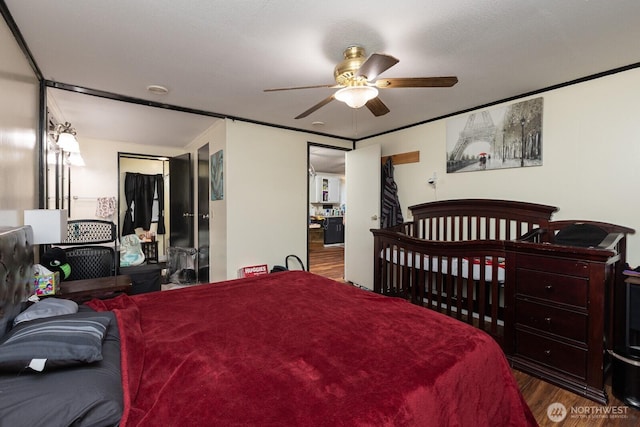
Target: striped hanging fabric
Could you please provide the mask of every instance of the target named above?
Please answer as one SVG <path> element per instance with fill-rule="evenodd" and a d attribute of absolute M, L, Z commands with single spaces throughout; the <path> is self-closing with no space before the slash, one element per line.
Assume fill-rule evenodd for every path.
<path fill-rule="evenodd" d="M 389 157 L 386 161 L 382 168 L 382 200 L 381 223 L 381 228 L 388 228 L 400 224 L 404 222 L 401 208 L 397 192 L 397 185 L 394 179 L 394 169 L 391 157 Z"/>

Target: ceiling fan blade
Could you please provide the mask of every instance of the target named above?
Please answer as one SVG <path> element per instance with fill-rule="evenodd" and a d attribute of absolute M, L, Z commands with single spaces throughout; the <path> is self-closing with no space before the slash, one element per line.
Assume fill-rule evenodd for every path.
<path fill-rule="evenodd" d="M 458 81 L 457 77 L 453 76 L 446 77 L 429 77 L 407 78 L 386 78 L 375 81 L 375 86 L 382 89 L 387 88 L 401 88 L 424 87 L 450 87 L 456 84 Z"/>
<path fill-rule="evenodd" d="M 322 107 L 330 102 L 334 99 L 334 95 L 332 93 L 332 95 L 326 98 L 320 102 L 316 104 L 304 112 L 299 115 L 295 117 L 295 119 L 299 119 L 307 117 L 309 115 Z"/>
<path fill-rule="evenodd" d="M 368 101 L 365 105 L 376 117 L 384 115 L 390 112 L 387 106 L 381 101 L 379 96 Z"/>
<path fill-rule="evenodd" d="M 283 91 L 290 90 L 306 89 L 321 88 L 336 88 L 343 87 L 338 85 L 332 84 L 328 84 L 324 85 L 317 85 L 307 86 L 297 87 L 279 88 L 275 88 L 262 90 L 265 92 Z"/>
<path fill-rule="evenodd" d="M 387 70 L 399 62 L 399 60 L 392 56 L 388 55 L 374 53 L 361 65 L 355 75 L 357 77 L 366 77 L 366 79 L 370 81 L 375 79 L 380 74 Z"/>

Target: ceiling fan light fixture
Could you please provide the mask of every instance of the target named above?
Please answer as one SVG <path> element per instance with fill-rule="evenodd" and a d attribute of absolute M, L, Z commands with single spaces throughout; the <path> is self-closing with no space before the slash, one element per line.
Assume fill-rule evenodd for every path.
<path fill-rule="evenodd" d="M 352 108 L 361 108 L 370 100 L 378 96 L 378 91 L 375 87 L 362 85 L 363 86 L 348 86 L 337 91 L 334 96 L 337 100 L 345 103 Z"/>

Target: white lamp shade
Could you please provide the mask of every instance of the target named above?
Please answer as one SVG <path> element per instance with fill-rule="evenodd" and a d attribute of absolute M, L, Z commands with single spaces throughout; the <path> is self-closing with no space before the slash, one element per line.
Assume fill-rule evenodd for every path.
<path fill-rule="evenodd" d="M 32 226 L 33 232 L 33 244 L 51 244 L 63 242 L 67 237 L 67 221 L 68 215 L 67 210 L 39 209 L 35 210 L 24 210 L 24 224 Z"/>
<path fill-rule="evenodd" d="M 348 86 L 337 91 L 334 96 L 338 100 L 345 103 L 352 108 L 360 108 L 366 104 L 370 100 L 374 98 L 378 95 L 378 91 L 375 87 L 367 86 Z"/>
<path fill-rule="evenodd" d="M 80 148 L 78 142 L 73 134 L 65 132 L 59 134 L 57 143 L 60 148 L 65 151 L 73 153 L 80 152 Z"/>
<path fill-rule="evenodd" d="M 68 158 L 68 164 L 71 166 L 81 166 L 79 167 L 85 166 L 85 164 L 84 160 L 79 152 L 71 152 Z"/>

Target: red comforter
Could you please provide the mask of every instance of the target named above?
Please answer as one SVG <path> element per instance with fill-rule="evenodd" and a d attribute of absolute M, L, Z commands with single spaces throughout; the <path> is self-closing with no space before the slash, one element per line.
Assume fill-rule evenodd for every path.
<path fill-rule="evenodd" d="M 122 426 L 444 426 L 524 426 L 537 424 L 521 395 L 501 349 L 488 335 L 458 321 L 394 298 L 385 297 L 308 273 L 291 271 L 264 276 L 102 301 L 95 300 L 90 303 L 95 309 L 115 311 L 120 328 L 122 349 L 122 372 L 125 402 Z"/>

